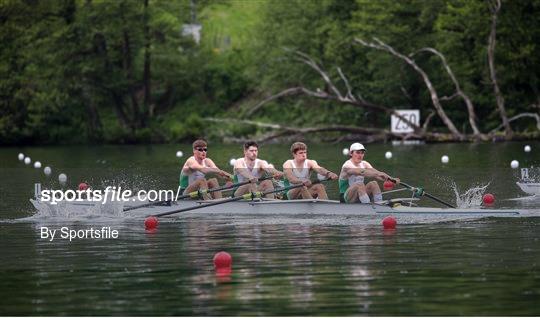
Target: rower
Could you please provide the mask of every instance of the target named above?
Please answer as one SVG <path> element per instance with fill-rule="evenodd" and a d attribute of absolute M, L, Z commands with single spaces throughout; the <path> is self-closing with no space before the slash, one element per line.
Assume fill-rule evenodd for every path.
<path fill-rule="evenodd" d="M 243 145 L 244 157 L 236 160 L 234 167 L 234 183 L 241 183 L 249 180 L 251 183 L 240 186 L 235 192 L 233 196 L 239 196 L 251 192 L 261 191 L 262 192 L 267 192 L 275 189 L 271 180 L 263 180 L 257 185 L 258 180 L 265 172 L 272 175 L 276 179 L 283 177 L 283 172 L 277 170 L 265 160 L 258 159 L 258 144 L 254 141 L 248 141 Z M 275 198 L 275 194 L 267 194 L 265 198 Z"/>
<path fill-rule="evenodd" d="M 347 203 L 370 203 L 370 195 L 373 199 L 373 203 L 382 201 L 382 196 L 380 188 L 376 181 L 371 181 L 364 185 L 364 178 L 375 178 L 382 181 L 385 181 L 391 178 L 385 173 L 377 170 L 368 162 L 364 160 L 366 149 L 361 143 L 354 143 L 350 146 L 349 153 L 350 159 L 345 162 L 342 167 L 339 178 L 340 201 Z M 399 184 L 399 179 L 395 178 L 396 184 Z"/>
<path fill-rule="evenodd" d="M 217 167 L 215 163 L 209 158 L 207 156 L 208 149 L 206 141 L 199 139 L 193 143 L 193 156 L 189 157 L 184 164 L 180 176 L 180 185 L 181 189 L 184 189 L 183 193 L 186 194 L 196 191 L 209 189 L 218 187 L 219 184 L 216 178 L 206 179 L 207 174 L 213 174 L 218 175 L 230 181 L 232 178 L 231 174 Z M 217 191 L 210 194 L 204 194 L 202 199 L 218 199 L 223 197 L 221 191 Z"/>
<path fill-rule="evenodd" d="M 285 185 L 303 183 L 304 187 L 292 189 L 287 192 L 287 197 L 289 200 L 302 198 L 305 199 L 311 199 L 316 198 L 326 200 L 328 196 L 324 185 L 320 183 L 316 184 L 312 184 L 310 180 L 310 174 L 312 170 L 329 179 L 335 180 L 339 177 L 336 174 L 318 165 L 318 163 L 314 160 L 307 159 L 307 145 L 301 142 L 296 142 L 292 144 L 290 149 L 293 159 L 287 160 L 283 165 L 285 177 Z"/>

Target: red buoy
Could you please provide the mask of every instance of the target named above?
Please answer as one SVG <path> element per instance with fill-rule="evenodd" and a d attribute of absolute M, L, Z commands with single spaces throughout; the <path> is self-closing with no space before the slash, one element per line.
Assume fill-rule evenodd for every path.
<path fill-rule="evenodd" d="M 395 229 L 396 227 L 397 222 L 395 218 L 391 216 L 388 216 L 383 219 L 382 224 L 384 229 Z"/>
<path fill-rule="evenodd" d="M 395 183 L 389 180 L 386 180 L 383 184 L 384 191 L 385 190 L 392 190 L 394 187 Z"/>
<path fill-rule="evenodd" d="M 230 254 L 226 252 L 222 251 L 215 254 L 213 260 L 215 269 L 218 270 L 220 269 L 231 268 L 232 264 L 232 258 Z"/>
<path fill-rule="evenodd" d="M 485 193 L 487 194 L 484 194 L 482 200 L 483 198 L 483 203 L 486 205 L 490 205 L 494 203 L 495 201 L 495 196 L 489 193 Z"/>
<path fill-rule="evenodd" d="M 158 219 L 154 216 L 150 216 L 146 218 L 144 223 L 147 230 L 151 230 L 156 228 L 158 224 Z"/>
<path fill-rule="evenodd" d="M 87 183 L 83 182 L 82 182 L 78 185 L 78 189 L 81 191 L 84 191 L 88 189 L 89 187 Z"/>

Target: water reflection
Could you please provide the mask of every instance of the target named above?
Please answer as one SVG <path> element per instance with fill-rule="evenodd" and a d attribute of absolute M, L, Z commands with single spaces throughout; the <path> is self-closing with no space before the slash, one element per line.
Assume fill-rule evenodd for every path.
<path fill-rule="evenodd" d="M 9 164 L 0 168 L 1 184 L 2 199 L 0 206 L 3 217 L 0 227 L 2 251 L 0 310 L 7 315 L 432 315 L 540 315 L 538 304 L 540 297 L 540 218 L 495 218 L 438 222 L 426 220 L 408 221 L 398 218 L 397 230 L 383 230 L 379 220 L 371 217 L 300 216 L 296 217 L 247 215 L 237 216 L 186 217 L 179 219 L 160 219 L 160 226 L 153 232 L 145 232 L 142 219 L 96 213 L 78 217 L 35 218 L 16 222 L 6 220 L 30 215 L 33 211 L 27 200 L 36 177 L 34 170 L 13 167 Z M 538 213 L 540 204 L 533 200 L 505 200 L 523 196 L 513 183 L 518 176 L 506 166 L 514 144 L 499 145 L 436 145 L 432 147 L 395 148 L 393 161 L 378 159 L 377 152 L 384 154 L 386 145 L 373 145 L 370 149 L 375 166 L 389 171 L 414 185 L 422 184 L 433 194 L 450 201 L 454 196 L 450 186 L 452 180 L 465 192 L 471 182 L 490 183 L 488 191 L 499 194 L 496 207 L 529 207 Z M 81 151 L 93 164 L 96 159 L 107 160 L 107 167 L 131 160 L 142 180 L 154 180 L 160 187 L 173 188 L 177 180 L 171 180 L 171 172 L 178 168 L 175 158 L 167 158 L 164 153 L 175 153 L 165 146 L 151 148 L 125 147 L 120 151 L 117 147 L 95 153 L 95 149 Z M 120 237 L 115 240 L 56 240 L 52 242 L 39 238 L 40 226 L 81 228 L 111 226 L 120 231 Z M 331 146 L 313 146 L 310 154 L 328 168 L 339 167 L 344 158 L 333 155 Z M 101 163 L 85 170 L 75 167 L 64 171 L 75 179 L 93 177 L 94 185 L 107 178 Z M 212 263 L 213 254 L 224 249 L 234 257 L 231 273 L 216 273 Z M 52 150 L 48 162 L 69 165 L 66 160 L 73 149 Z M 276 162 L 288 151 L 277 146 L 268 146 Z M 440 154 L 455 153 L 448 166 L 440 166 Z M 226 165 L 228 155 L 216 158 L 218 165 Z M 328 187 L 334 196 L 338 188 Z M 121 178 L 130 178 L 130 173 L 124 173 Z"/>

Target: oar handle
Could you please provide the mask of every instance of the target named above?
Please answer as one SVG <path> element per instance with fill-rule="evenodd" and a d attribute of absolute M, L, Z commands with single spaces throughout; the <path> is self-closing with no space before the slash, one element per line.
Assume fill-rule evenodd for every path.
<path fill-rule="evenodd" d="M 217 188 L 201 190 L 194 191 L 187 194 L 181 196 L 172 201 L 177 201 L 188 198 L 196 198 L 200 197 L 204 194 L 209 193 L 230 189 L 251 183 L 251 181 L 246 181 L 230 185 L 225 185 Z M 169 201 L 160 200 L 162 201 L 155 201 L 147 203 L 132 207 L 128 207 L 122 210 L 125 212 L 141 208 L 155 205 L 167 202 Z M 267 176 L 269 177 L 260 178 L 259 181 L 263 181 L 272 178 L 272 176 Z"/>
<path fill-rule="evenodd" d="M 268 194 L 271 194 L 286 191 L 304 186 L 303 182 L 302 184 L 292 185 L 290 186 L 263 192 L 251 192 L 240 196 L 214 202 L 203 204 L 196 206 L 181 209 L 177 210 L 160 213 L 153 215 L 155 217 L 167 216 L 168 215 L 185 212 L 203 208 L 213 206 L 230 202 L 238 201 L 243 199 L 248 200 L 252 200 L 256 198 L 261 198 Z M 313 184 L 314 184 L 326 181 L 329 179 L 324 179 L 326 180 L 314 181 Z"/>

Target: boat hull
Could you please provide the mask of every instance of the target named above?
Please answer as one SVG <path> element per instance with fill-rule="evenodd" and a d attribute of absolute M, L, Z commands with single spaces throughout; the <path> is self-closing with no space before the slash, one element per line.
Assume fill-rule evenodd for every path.
<path fill-rule="evenodd" d="M 374 204 L 346 204 L 331 200 L 293 200 L 289 201 L 277 200 L 236 201 L 210 206 L 205 205 L 217 201 L 181 201 L 168 206 L 159 205 L 142 207 L 123 212 L 126 207 L 136 207 L 136 202 L 125 206 L 121 204 L 111 205 L 105 205 L 88 202 L 67 203 L 63 202 L 53 206 L 49 203 L 31 200 L 32 204 L 41 212 L 53 216 L 64 216 L 94 214 L 109 214 L 140 217 L 178 211 L 166 217 L 202 216 L 207 215 L 278 215 L 301 216 L 309 217 L 319 215 L 368 216 L 377 216 L 384 217 L 390 215 L 395 215 L 437 218 L 452 217 L 450 218 L 501 216 L 518 216 L 522 213 L 518 210 L 466 209 L 411 207 L 400 205 L 393 206 Z M 182 209 L 193 209 L 188 211 L 181 212 Z"/>
<path fill-rule="evenodd" d="M 526 182 L 516 182 L 516 183 L 520 189 L 524 192 L 528 194 L 535 195 L 540 195 L 540 183 Z"/>

